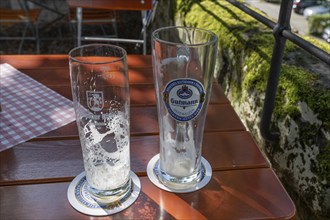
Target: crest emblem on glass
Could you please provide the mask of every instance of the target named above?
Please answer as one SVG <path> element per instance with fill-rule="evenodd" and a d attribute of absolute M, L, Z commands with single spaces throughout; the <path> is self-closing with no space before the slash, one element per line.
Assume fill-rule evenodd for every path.
<path fill-rule="evenodd" d="M 87 99 L 87 103 L 90 110 L 95 111 L 101 111 L 103 109 L 104 105 L 103 92 L 101 91 L 86 91 Z"/>
<path fill-rule="evenodd" d="M 160 183 L 171 189 L 178 190 L 188 189 L 196 186 L 203 176 L 202 155 L 201 157 L 203 134 L 206 115 L 211 92 L 213 73 L 214 72 L 218 38 L 215 34 L 210 31 L 204 29 L 185 27 L 165 27 L 154 31 L 152 37 L 152 47 L 153 69 L 157 102 L 158 118 L 160 133 L 160 149 L 159 160 L 156 164 L 154 170 L 157 174 Z"/>

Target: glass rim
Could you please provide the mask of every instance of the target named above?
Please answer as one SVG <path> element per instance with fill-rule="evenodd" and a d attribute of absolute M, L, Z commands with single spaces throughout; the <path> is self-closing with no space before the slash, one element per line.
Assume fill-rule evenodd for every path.
<path fill-rule="evenodd" d="M 163 27 L 155 30 L 152 34 L 152 39 L 159 42 L 166 44 L 173 45 L 171 46 L 183 45 L 183 43 L 178 43 L 172 42 L 165 40 L 163 40 L 155 35 L 161 31 L 173 29 L 187 29 L 191 30 L 192 29 L 200 31 L 207 33 L 212 36 L 211 40 L 208 41 L 204 43 L 192 44 L 184 44 L 185 46 L 190 47 L 194 47 L 211 45 L 216 42 L 218 41 L 218 36 L 213 32 L 209 30 L 202 28 L 191 27 L 181 26 L 170 26 L 166 27 Z"/>
<path fill-rule="evenodd" d="M 68 54 L 70 61 L 73 61 L 78 62 L 84 64 L 96 64 L 94 65 L 102 64 L 106 64 L 113 63 L 124 60 L 127 55 L 127 53 L 125 49 L 119 46 L 108 44 L 95 43 L 93 44 L 88 44 L 79 46 L 71 49 Z M 123 52 L 122 56 L 118 56 L 117 59 L 116 59 L 109 61 L 101 62 L 97 62 L 83 61 L 78 59 L 74 56 L 72 56 L 72 52 L 73 53 L 84 48 L 92 47 L 96 47 L 94 46 L 102 47 L 115 48 L 120 50 Z"/>

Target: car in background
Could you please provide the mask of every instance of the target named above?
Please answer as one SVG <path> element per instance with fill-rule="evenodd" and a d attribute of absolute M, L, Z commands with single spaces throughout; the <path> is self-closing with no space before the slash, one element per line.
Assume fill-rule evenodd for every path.
<path fill-rule="evenodd" d="M 295 13 L 300 14 L 302 15 L 305 9 L 305 8 L 313 6 L 319 5 L 318 0 L 294 0 L 293 5 L 293 9 Z"/>
<path fill-rule="evenodd" d="M 328 27 L 326 27 L 323 32 L 322 37 L 323 39 L 329 43 L 330 43 L 330 26 Z"/>
<path fill-rule="evenodd" d="M 323 4 L 325 5 L 321 5 L 309 7 L 304 10 L 304 16 L 307 20 L 310 16 L 318 14 L 323 14 L 330 13 L 330 4 Z"/>

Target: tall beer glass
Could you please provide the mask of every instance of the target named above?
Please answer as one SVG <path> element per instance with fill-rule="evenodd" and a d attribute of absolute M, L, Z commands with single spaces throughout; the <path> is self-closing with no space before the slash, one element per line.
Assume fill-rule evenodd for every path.
<path fill-rule="evenodd" d="M 116 201 L 120 199 L 130 192 L 131 183 L 130 176 L 130 153 L 129 112 L 130 102 L 126 51 L 120 47 L 104 44 L 92 44 L 72 49 L 69 54 L 71 83 L 73 99 L 83 156 L 84 166 L 88 185 L 87 188 L 92 197 L 100 202 L 109 203 Z"/>
<path fill-rule="evenodd" d="M 213 33 L 203 29 L 184 27 L 166 27 L 154 31 L 152 37 L 152 47 L 153 69 L 157 102 L 158 118 L 160 133 L 160 160 L 158 164 L 159 179 L 161 183 L 170 188 L 179 190 L 193 187 L 201 180 L 201 154 L 204 126 L 207 109 L 211 93 L 213 71 L 214 71 L 218 37 Z"/>

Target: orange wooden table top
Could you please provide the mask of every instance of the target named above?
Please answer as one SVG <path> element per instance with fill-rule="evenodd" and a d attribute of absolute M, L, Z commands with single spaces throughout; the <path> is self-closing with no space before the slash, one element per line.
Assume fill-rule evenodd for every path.
<path fill-rule="evenodd" d="M 295 206 L 270 166 L 230 105 L 220 86 L 214 82 L 205 128 L 202 154 L 210 163 L 214 174 L 209 184 L 198 192 L 179 194 L 166 192 L 154 186 L 149 180 L 146 174 L 146 168 L 149 161 L 159 150 L 158 124 L 153 81 L 151 56 L 129 55 L 128 60 L 131 94 L 131 169 L 139 176 L 142 186 L 142 191 L 136 202 L 126 210 L 112 216 L 113 218 L 128 219 L 286 219 L 295 219 Z M 75 121 L 63 127 L 4 151 L 0 152 L 0 219 L 90 219 L 90 217 L 78 212 L 69 204 L 66 194 L 71 180 L 83 170 L 82 154 Z M 64 96 L 71 99 L 68 59 L 68 55 L 0 55 L 1 63 L 7 63 Z"/>

